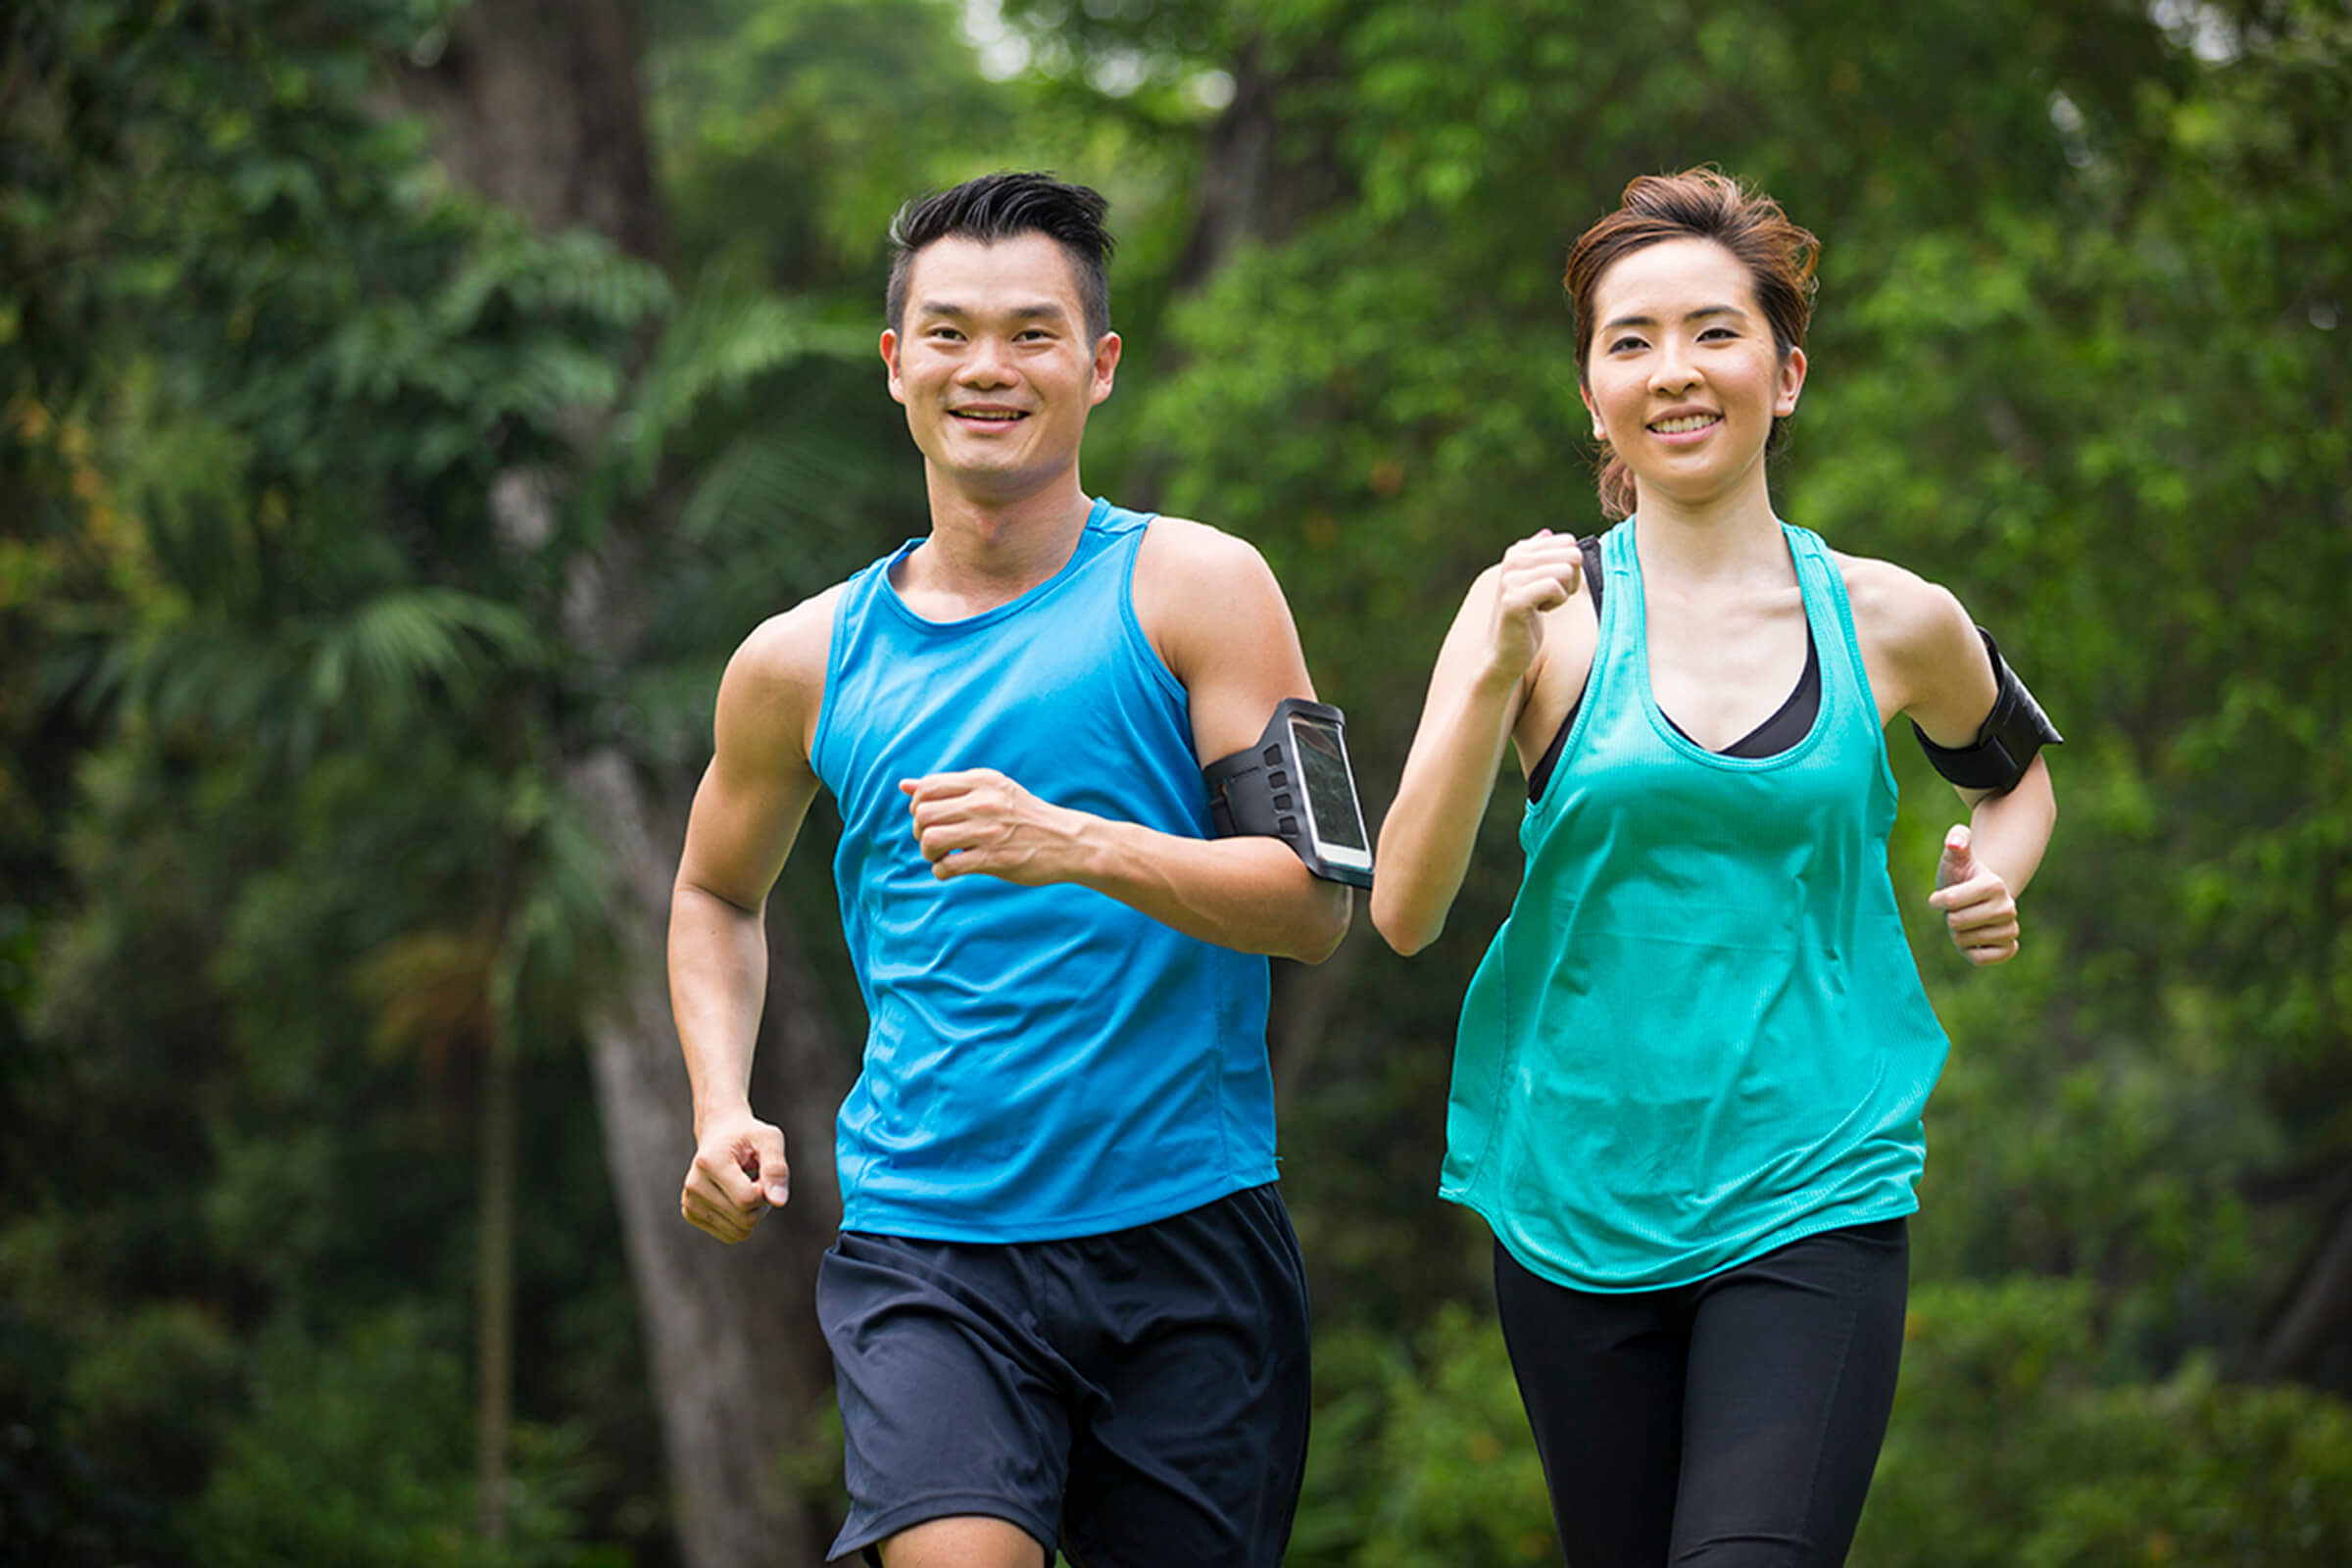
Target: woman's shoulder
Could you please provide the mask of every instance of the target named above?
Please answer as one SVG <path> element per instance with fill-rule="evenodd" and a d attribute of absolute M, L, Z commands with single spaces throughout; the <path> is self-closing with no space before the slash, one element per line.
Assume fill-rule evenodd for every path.
<path fill-rule="evenodd" d="M 1833 552 L 1846 589 L 1858 642 L 1886 715 L 1907 711 L 1937 736 L 1966 736 L 1987 709 L 1993 696 L 1989 664 L 1974 621 L 1957 597 L 1948 590 L 1891 562 Z"/>
<path fill-rule="evenodd" d="M 1854 617 L 1857 634 L 1891 658 L 1903 662 L 1974 645 L 1973 625 L 1959 600 L 1949 590 L 1892 562 L 1832 550 Z"/>

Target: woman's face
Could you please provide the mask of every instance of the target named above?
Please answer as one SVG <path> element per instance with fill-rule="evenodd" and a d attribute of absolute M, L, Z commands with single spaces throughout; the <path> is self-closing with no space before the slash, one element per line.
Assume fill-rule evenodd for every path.
<path fill-rule="evenodd" d="M 1806 366 L 1801 349 L 1780 357 L 1746 267 L 1726 247 L 1710 239 L 1681 238 L 1648 245 L 1614 262 L 1597 281 L 1583 395 L 1595 430 L 1631 467 L 1645 506 L 1660 501 L 1697 508 L 1763 484 L 1763 451 L 1774 418 L 1795 411 Z"/>

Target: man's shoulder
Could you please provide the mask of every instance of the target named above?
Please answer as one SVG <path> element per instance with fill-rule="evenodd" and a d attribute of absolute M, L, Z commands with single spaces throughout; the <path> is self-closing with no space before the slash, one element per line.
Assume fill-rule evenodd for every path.
<path fill-rule="evenodd" d="M 1164 516 L 1154 520 L 1138 555 L 1133 580 L 1133 602 L 1138 623 L 1176 678 L 1191 689 L 1199 678 L 1227 676 L 1242 665 L 1287 666 L 1300 662 L 1290 608 L 1271 568 L 1256 548 L 1244 539 L 1191 519 Z M 1302 668 L 1295 680 L 1285 676 L 1287 685 L 1303 682 Z"/>
<path fill-rule="evenodd" d="M 1181 590 L 1191 589 L 1213 594 L 1271 579 L 1270 569 L 1258 550 L 1246 540 L 1205 523 L 1184 517 L 1161 514 L 1152 518 L 1138 551 L 1137 569 Z"/>
<path fill-rule="evenodd" d="M 838 583 L 759 624 L 741 643 L 729 662 L 726 682 L 779 694 L 821 688 L 828 660 L 834 617 L 849 584 Z"/>

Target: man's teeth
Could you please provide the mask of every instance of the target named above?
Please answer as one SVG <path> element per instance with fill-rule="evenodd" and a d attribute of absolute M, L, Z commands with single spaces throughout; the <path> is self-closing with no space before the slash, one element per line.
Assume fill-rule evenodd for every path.
<path fill-rule="evenodd" d="M 1697 415 L 1654 422 L 1650 428 L 1659 433 L 1686 433 L 1703 428 L 1716 422 L 1717 416 L 1710 415 Z"/>
<path fill-rule="evenodd" d="M 1000 422 L 1008 422 L 1023 416 L 1018 411 L 994 411 L 960 410 L 956 412 L 959 417 Z"/>

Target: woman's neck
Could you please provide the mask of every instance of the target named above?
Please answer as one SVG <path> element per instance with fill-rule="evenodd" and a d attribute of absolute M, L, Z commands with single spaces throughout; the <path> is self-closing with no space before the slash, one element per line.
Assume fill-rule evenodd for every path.
<path fill-rule="evenodd" d="M 1685 583 L 1737 582 L 1762 576 L 1778 582 L 1791 572 L 1782 529 L 1758 471 L 1756 483 L 1721 500 L 1692 506 L 1648 493 L 1639 495 L 1636 537 L 1645 577 L 1663 573 Z"/>

